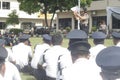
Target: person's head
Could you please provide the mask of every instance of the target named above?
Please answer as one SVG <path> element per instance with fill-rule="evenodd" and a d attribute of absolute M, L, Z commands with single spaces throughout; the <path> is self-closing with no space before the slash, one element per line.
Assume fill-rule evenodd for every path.
<path fill-rule="evenodd" d="M 105 22 L 106 21 L 102 20 L 101 19 L 100 24 L 105 24 Z"/>
<path fill-rule="evenodd" d="M 114 32 L 112 33 L 113 41 L 114 45 L 116 45 L 119 41 L 120 43 L 120 33 L 118 32 Z"/>
<path fill-rule="evenodd" d="M 0 39 L 0 46 L 4 47 L 5 45 L 5 40 L 4 39 Z"/>
<path fill-rule="evenodd" d="M 96 63 L 101 69 L 101 75 L 103 79 L 104 80 L 115 80 L 119 78 L 120 80 L 120 47 L 114 46 L 110 46 L 112 47 L 108 47 L 99 52 L 99 53 L 96 58 Z"/>
<path fill-rule="evenodd" d="M 87 13 L 87 7 L 86 9 L 85 7 L 81 9 L 83 10 L 79 13 L 82 15 L 84 15 L 84 13 Z"/>
<path fill-rule="evenodd" d="M 57 32 L 53 34 L 52 37 L 52 44 L 55 45 L 61 45 L 63 40 L 63 37 L 61 33 L 59 32 Z"/>
<path fill-rule="evenodd" d="M 69 40 L 69 45 L 75 42 L 80 41 L 86 41 L 87 42 L 88 41 L 88 37 L 85 31 L 81 30 L 78 30 L 77 29 L 70 31 L 66 36 Z"/>
<path fill-rule="evenodd" d="M 45 35 L 42 35 L 44 43 L 46 43 L 50 45 L 51 45 L 51 39 L 52 39 L 51 35 L 47 34 L 43 34 Z"/>
<path fill-rule="evenodd" d="M 92 34 L 93 42 L 95 45 L 100 44 L 104 44 L 104 41 L 106 37 L 106 36 L 107 35 L 102 32 L 97 31 L 93 33 Z"/>
<path fill-rule="evenodd" d="M 29 40 L 30 36 L 26 34 L 23 34 L 23 35 L 19 37 L 19 41 L 27 45 L 29 45 Z"/>
<path fill-rule="evenodd" d="M 89 59 L 89 54 L 90 54 L 89 50 L 91 46 L 90 45 L 88 42 L 80 41 L 76 42 L 75 42 L 70 45 L 69 45 L 68 49 L 71 53 L 73 62 L 74 62 L 79 58 L 84 58 Z"/>
<path fill-rule="evenodd" d="M 4 76 L 5 70 L 5 59 L 7 58 L 8 54 L 7 50 L 3 47 L 1 45 L 0 48 L 0 73 L 3 77 Z"/>

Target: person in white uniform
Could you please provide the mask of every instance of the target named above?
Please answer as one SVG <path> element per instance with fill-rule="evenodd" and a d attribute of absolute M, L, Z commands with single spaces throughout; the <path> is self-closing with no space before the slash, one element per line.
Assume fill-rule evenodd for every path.
<path fill-rule="evenodd" d="M 8 57 L 7 55 L 6 61 L 12 62 L 14 65 L 16 61 L 15 58 L 15 57 L 12 52 L 11 48 L 5 47 L 5 42 L 5 40 L 4 39 L 0 39 L 0 46 L 4 47 L 6 48 L 5 49 L 7 50 L 8 53 Z"/>
<path fill-rule="evenodd" d="M 53 47 L 52 47 L 45 52 L 44 54 L 46 66 L 45 67 L 47 77 L 46 80 L 54 80 L 58 79 L 58 80 L 62 78 L 62 70 L 72 65 L 72 62 L 70 53 L 67 48 L 62 47 L 62 43 L 63 39 L 62 34 L 58 32 L 59 33 L 54 33 L 52 36 L 52 41 Z M 39 64 L 39 65 L 43 65 L 43 60 L 40 59 Z"/>
<path fill-rule="evenodd" d="M 100 74 L 99 76 L 99 71 L 100 71 L 98 67 L 95 66 L 97 65 L 92 64 L 90 60 L 89 62 L 90 52 L 89 53 L 90 45 L 90 44 L 86 42 L 80 41 L 76 42 L 72 43 L 74 44 L 69 45 L 68 49 L 70 50 L 72 57 L 73 62 L 74 62 L 72 66 L 63 71 L 64 76 L 63 80 L 102 80 Z"/>
<path fill-rule="evenodd" d="M 91 59 L 94 59 L 95 61 L 96 55 L 103 49 L 107 47 L 104 45 L 104 42 L 106 38 L 106 34 L 102 32 L 98 31 L 97 31 L 93 33 L 92 34 L 92 35 L 94 46 L 90 48 L 90 54 L 91 52 L 90 56 L 91 54 Z"/>
<path fill-rule="evenodd" d="M 102 76 L 102 80 L 120 80 L 120 47 L 116 46 L 112 46 L 108 47 L 99 52 L 99 53 L 96 58 L 96 62 L 97 64 L 101 69 L 100 75 Z"/>
<path fill-rule="evenodd" d="M 26 72 L 27 72 L 28 66 L 29 68 L 29 63 L 32 58 L 32 48 L 28 45 L 30 36 L 26 34 L 23 34 L 23 35 L 19 37 L 19 39 L 20 43 L 12 47 L 13 54 L 15 55 L 16 59 L 16 65 L 19 71 Z"/>
<path fill-rule="evenodd" d="M 88 42 L 88 35 L 84 32 L 86 31 L 75 29 L 71 31 L 66 35 L 66 38 L 70 39 L 69 40 L 69 45 L 75 42 L 80 41 L 84 41 Z"/>
<path fill-rule="evenodd" d="M 4 69 L 2 73 L 3 79 L 4 80 L 21 80 L 21 78 L 18 70 L 15 65 L 14 65 L 8 61 L 5 61 L 6 57 L 7 59 L 8 53 L 7 51 L 4 47 L 0 47 L 0 62 L 2 62 L 3 66 L 1 69 Z M 1 79 L 0 78 L 0 80 L 1 80 Z"/>
<path fill-rule="evenodd" d="M 120 47 L 120 32 L 113 32 L 112 34 L 113 40 L 113 44 Z"/>
<path fill-rule="evenodd" d="M 35 52 L 31 62 L 31 65 L 34 70 L 33 74 L 37 80 L 44 80 L 42 78 L 44 78 L 44 70 L 41 70 L 40 68 L 38 68 L 38 62 L 39 62 L 39 59 L 42 59 L 43 58 L 43 55 L 45 51 L 48 50 L 51 47 L 52 44 L 51 44 L 51 35 L 47 34 L 42 35 L 42 38 L 43 38 L 43 43 L 41 44 L 36 45 L 34 52 Z M 40 75 L 42 75 L 40 76 Z M 43 72 L 42 72 L 43 71 Z M 41 73 L 42 73 L 42 74 Z M 42 76 L 42 77 L 41 77 Z"/>

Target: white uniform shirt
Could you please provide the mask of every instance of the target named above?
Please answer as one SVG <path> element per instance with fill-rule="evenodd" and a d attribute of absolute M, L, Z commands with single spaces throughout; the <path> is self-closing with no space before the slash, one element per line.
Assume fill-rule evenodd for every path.
<path fill-rule="evenodd" d="M 84 58 L 79 58 L 81 59 L 77 59 L 73 65 L 69 68 L 67 68 L 67 69 L 63 71 L 64 76 L 63 80 L 102 80 L 100 74 L 99 75 L 100 69 L 101 68 L 95 67 L 97 66 L 93 64 L 88 60 Z"/>
<path fill-rule="evenodd" d="M 120 42 L 118 42 L 116 46 L 120 47 Z"/>
<path fill-rule="evenodd" d="M 10 48 L 6 48 L 6 49 L 8 53 L 8 58 L 7 56 L 6 61 L 15 61 L 15 57 L 14 54 L 13 54 L 11 49 Z"/>
<path fill-rule="evenodd" d="M 0 73 L 0 80 L 4 80 L 2 75 Z"/>
<path fill-rule="evenodd" d="M 64 48 L 59 45 L 55 45 L 57 46 L 54 46 L 45 52 L 45 56 L 46 66 L 46 72 L 47 76 L 51 77 L 56 78 L 58 77 L 57 72 L 58 67 L 57 69 L 58 65 L 57 67 L 58 64 L 58 58 L 61 54 L 62 55 L 60 59 L 61 61 L 61 66 L 65 68 L 71 66 L 72 62 L 71 56 L 69 51 L 67 50 L 69 49 Z M 39 64 L 41 64 L 41 61 L 39 61 Z"/>
<path fill-rule="evenodd" d="M 90 51 L 91 58 L 94 58 L 95 59 L 97 55 L 102 49 L 106 48 L 107 47 L 102 44 L 99 44 L 93 47 L 91 47 L 89 51 Z"/>
<path fill-rule="evenodd" d="M 50 45 L 49 45 L 45 43 L 41 44 L 40 46 L 40 44 L 36 46 L 35 51 L 33 58 L 31 62 L 31 66 L 36 69 L 37 69 L 37 66 L 40 58 L 41 59 L 42 58 L 44 51 L 50 48 Z"/>
<path fill-rule="evenodd" d="M 17 68 L 16 69 L 16 65 L 15 67 L 12 63 L 8 62 L 5 62 L 5 68 L 6 66 L 5 70 L 6 68 L 4 76 L 4 80 L 21 80 L 20 74 Z"/>
<path fill-rule="evenodd" d="M 15 55 L 16 59 L 16 64 L 20 65 L 21 69 L 22 68 L 26 65 L 28 65 L 28 60 L 29 56 L 32 57 L 32 50 L 30 46 L 26 45 L 23 43 L 19 43 L 19 44 L 12 47 L 13 54 Z"/>

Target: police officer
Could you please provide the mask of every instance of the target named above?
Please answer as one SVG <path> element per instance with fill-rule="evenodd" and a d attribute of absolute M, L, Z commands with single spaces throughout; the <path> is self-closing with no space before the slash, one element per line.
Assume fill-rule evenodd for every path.
<path fill-rule="evenodd" d="M 13 55 L 11 48 L 6 47 L 5 47 L 5 43 L 5 40 L 4 39 L 0 39 L 0 46 L 5 48 L 7 50 L 8 54 L 7 59 L 6 57 L 6 61 L 9 61 L 15 64 L 16 60 L 15 59 L 14 53 Z"/>
<path fill-rule="evenodd" d="M 45 51 L 47 51 L 51 47 L 51 35 L 47 34 L 42 35 L 42 38 L 43 38 L 43 43 L 42 44 L 38 44 L 38 45 L 37 44 L 34 51 L 35 52 L 31 62 L 31 65 L 34 70 L 34 75 L 36 77 L 37 80 L 44 80 L 44 74 L 45 73 L 44 70 L 41 70 L 41 68 L 38 68 L 38 62 L 39 62 L 39 59 L 43 59 L 43 55 Z M 42 75 L 40 76 L 40 75 Z M 42 74 L 41 73 L 42 73 Z M 42 76 L 42 77 L 41 77 Z"/>
<path fill-rule="evenodd" d="M 86 33 L 84 32 L 86 31 L 80 30 L 75 29 L 71 31 L 65 36 L 69 39 L 69 45 L 72 43 L 79 41 L 88 41 L 88 37 Z"/>
<path fill-rule="evenodd" d="M 112 34 L 114 46 L 115 45 L 120 47 L 120 33 L 118 32 L 114 32 Z"/>
<path fill-rule="evenodd" d="M 3 80 L 21 80 L 20 73 L 19 73 L 17 68 L 15 67 L 17 66 L 15 66 L 11 63 L 7 61 L 4 60 L 7 58 L 8 54 L 7 50 L 3 47 L 0 46 L 0 61 L 1 73 L 3 77 Z M 1 80 L 1 79 L 0 78 L 0 80 Z"/>
<path fill-rule="evenodd" d="M 92 33 L 93 42 L 95 46 L 90 48 L 91 58 L 94 58 L 95 59 L 97 54 L 103 49 L 107 47 L 104 45 L 105 37 L 106 39 L 106 34 L 102 32 L 98 31 L 95 31 L 97 32 Z"/>
<path fill-rule="evenodd" d="M 97 64 L 101 69 L 101 73 L 100 73 L 103 79 L 104 80 L 120 80 L 120 61 L 119 63 L 120 59 L 120 47 L 114 46 L 112 46 L 104 49 L 100 52 L 99 53 L 96 58 L 96 62 Z"/>
<path fill-rule="evenodd" d="M 90 44 L 86 42 L 82 41 L 77 41 L 79 42 L 74 42 L 73 44 L 69 45 L 68 49 L 70 50 L 72 56 L 73 64 L 72 66 L 65 70 L 64 70 L 63 74 L 64 72 L 64 80 L 101 80 L 101 78 L 98 71 L 99 71 L 96 66 L 93 65 L 89 60 L 90 54 L 89 50 L 90 48 Z"/>
<path fill-rule="evenodd" d="M 46 51 L 44 55 L 45 55 L 45 60 L 46 66 L 45 71 L 46 69 L 47 80 L 54 80 L 58 79 L 58 80 L 62 78 L 62 74 L 61 74 L 63 70 L 64 69 L 70 66 L 71 66 L 72 62 L 70 53 L 69 53 L 68 49 L 61 46 L 62 45 L 63 37 L 61 33 L 57 32 L 53 34 L 52 37 L 52 41 L 53 47 L 52 47 Z M 44 64 L 43 63 L 40 59 L 39 64 L 40 65 Z"/>
<path fill-rule="evenodd" d="M 0 47 L 0 80 L 4 80 L 3 79 L 5 72 L 5 60 L 8 54 L 7 53 L 6 49 L 4 47 Z M 0 44 L 1 44 L 1 43 L 0 42 Z"/>
<path fill-rule="evenodd" d="M 76 19 L 80 20 L 80 29 L 84 31 L 88 34 L 89 32 L 89 28 L 88 24 L 89 16 L 87 12 L 87 8 L 83 8 L 83 11 L 82 11 L 80 16 L 78 12 L 74 12 L 74 15 Z"/>
<path fill-rule="evenodd" d="M 25 34 L 23 34 L 23 35 L 19 37 L 19 39 L 20 43 L 12 47 L 13 54 L 15 55 L 16 59 L 16 65 L 19 70 L 23 72 L 29 72 L 27 70 L 29 66 L 29 62 L 32 58 L 32 50 L 30 46 L 28 44 L 29 42 L 28 41 L 30 37 L 29 35 Z"/>

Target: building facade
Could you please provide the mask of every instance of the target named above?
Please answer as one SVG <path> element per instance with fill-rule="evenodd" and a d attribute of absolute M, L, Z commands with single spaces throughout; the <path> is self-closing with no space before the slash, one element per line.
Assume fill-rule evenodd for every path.
<path fill-rule="evenodd" d="M 42 20 L 38 17 L 38 13 L 32 14 L 30 15 L 25 12 L 20 10 L 19 7 L 19 2 L 18 4 L 17 0 L 0 0 L 0 14 L 1 12 L 0 19 L 0 29 L 3 29 L 8 28 L 6 29 L 12 28 L 23 28 L 21 29 L 25 28 L 29 28 L 34 25 L 37 24 L 41 25 L 40 24 L 42 25 Z M 7 19 L 9 14 L 12 13 L 13 10 L 16 10 L 17 14 L 19 18 L 19 22 L 21 22 L 17 25 L 14 26 L 16 27 L 14 27 L 11 25 L 6 26 L 5 24 L 6 20 Z"/>
<path fill-rule="evenodd" d="M 103 20 L 106 22 L 106 26 L 107 24 L 107 10 L 106 12 L 107 7 L 118 6 L 120 6 L 120 0 L 93 0 L 90 6 L 91 7 L 86 8 L 88 9 L 88 13 L 90 17 L 89 18 L 89 32 L 92 32 L 92 28 L 95 27 L 98 29 L 100 21 Z M 57 23 L 57 29 L 60 29 L 62 27 L 64 28 L 69 26 L 72 30 L 73 29 L 77 28 L 77 21 L 75 20 L 73 15 L 72 12 L 60 12 L 58 13 L 57 14 L 57 18 L 56 23 L 57 21 L 56 25 Z M 116 26 L 113 25 L 113 21 L 117 26 L 117 29 L 120 29 L 120 25 L 119 20 L 117 20 L 111 17 L 111 24 L 109 25 L 109 29 L 112 30 L 112 29 L 116 29 Z"/>

